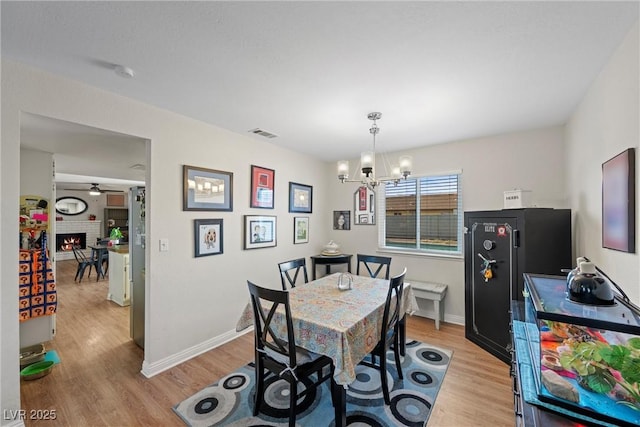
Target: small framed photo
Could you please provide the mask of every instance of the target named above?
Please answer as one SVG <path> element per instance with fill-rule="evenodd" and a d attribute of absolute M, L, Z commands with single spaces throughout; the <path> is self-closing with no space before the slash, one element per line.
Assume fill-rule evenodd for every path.
<path fill-rule="evenodd" d="M 275 172 L 274 170 L 257 166 L 251 164 L 251 196 L 250 207 L 255 208 L 274 209 L 274 192 Z"/>
<path fill-rule="evenodd" d="M 309 242 L 309 217 L 294 217 L 294 244 L 307 243 Z"/>
<path fill-rule="evenodd" d="M 183 168 L 183 210 L 206 211 L 233 211 L 233 173 L 222 171 L 184 165 Z"/>
<path fill-rule="evenodd" d="M 223 219 L 196 219 L 194 222 L 195 257 L 200 257 L 205 256 L 223 254 Z"/>
<path fill-rule="evenodd" d="M 334 230 L 350 230 L 350 211 L 334 211 L 333 215 L 334 221 Z"/>
<path fill-rule="evenodd" d="M 291 182 L 289 182 L 289 212 L 296 213 L 312 213 L 312 186 Z"/>
<path fill-rule="evenodd" d="M 244 249 L 253 249 L 269 247 L 275 247 L 277 242 L 276 243 L 277 229 L 276 230 L 277 223 L 276 216 L 245 215 L 244 218 Z"/>

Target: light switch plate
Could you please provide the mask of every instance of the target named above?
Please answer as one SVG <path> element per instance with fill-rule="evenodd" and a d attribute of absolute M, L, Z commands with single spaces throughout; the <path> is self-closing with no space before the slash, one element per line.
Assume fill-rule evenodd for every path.
<path fill-rule="evenodd" d="M 169 242 L 167 238 L 162 238 L 164 239 L 160 239 L 160 250 L 161 252 L 165 252 L 169 251 Z"/>

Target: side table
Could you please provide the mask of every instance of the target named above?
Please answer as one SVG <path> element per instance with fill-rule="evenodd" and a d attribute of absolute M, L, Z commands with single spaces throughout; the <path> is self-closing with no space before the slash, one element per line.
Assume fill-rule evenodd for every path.
<path fill-rule="evenodd" d="M 312 280 L 316 280 L 316 265 L 326 265 L 326 274 L 331 274 L 330 265 L 347 264 L 347 271 L 351 274 L 351 262 L 352 254 L 344 254 L 332 256 L 318 255 L 310 256 L 312 265 Z"/>

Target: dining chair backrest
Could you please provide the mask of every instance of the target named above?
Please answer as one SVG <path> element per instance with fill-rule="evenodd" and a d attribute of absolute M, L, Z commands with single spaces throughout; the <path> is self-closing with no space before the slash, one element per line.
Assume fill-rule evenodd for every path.
<path fill-rule="evenodd" d="M 79 245 L 73 245 L 72 248 L 76 261 L 81 264 L 84 263 L 89 263 L 90 261 L 81 249 Z"/>
<path fill-rule="evenodd" d="M 381 271 L 385 268 L 384 275 L 384 279 L 389 279 L 390 271 L 391 258 L 389 257 L 369 255 L 359 254 L 357 256 L 357 267 L 356 274 L 360 276 L 360 271 L 361 265 L 363 265 L 370 277 L 374 278 L 378 277 Z"/>
<path fill-rule="evenodd" d="M 283 290 L 287 290 L 287 283 L 291 288 L 295 287 L 297 282 L 299 274 L 302 270 L 303 274 L 304 283 L 308 283 L 308 275 L 306 265 L 306 258 L 301 258 L 283 262 L 278 264 L 279 269 L 281 278 L 281 282 Z M 293 271 L 293 277 L 290 275 Z"/>
<path fill-rule="evenodd" d="M 295 339 L 293 331 L 293 325 L 289 302 L 289 292 L 276 290 L 261 287 L 247 280 L 252 303 L 254 318 L 254 326 L 255 346 L 257 352 L 268 354 L 273 359 L 282 359 L 291 367 L 297 367 Z M 277 311 L 281 305 L 285 313 L 286 333 L 279 338 L 274 332 L 272 323 Z"/>
<path fill-rule="evenodd" d="M 381 343 L 392 337 L 387 333 L 392 330 L 397 334 L 399 331 L 399 324 L 401 317 L 401 306 L 403 291 L 404 280 L 407 269 L 405 267 L 402 273 L 390 279 L 389 287 L 383 316 L 383 328 L 381 332 Z"/>

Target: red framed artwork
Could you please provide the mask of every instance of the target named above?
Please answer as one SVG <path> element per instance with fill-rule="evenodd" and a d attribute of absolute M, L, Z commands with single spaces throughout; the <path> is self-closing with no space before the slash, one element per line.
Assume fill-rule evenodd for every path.
<path fill-rule="evenodd" d="M 250 207 L 254 208 L 273 209 L 274 207 L 274 193 L 275 171 L 272 169 L 251 165 L 251 196 Z"/>

